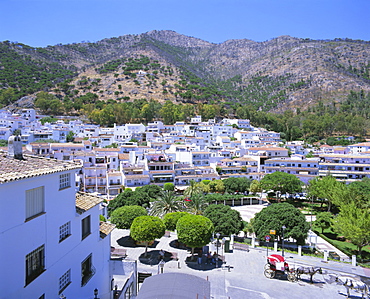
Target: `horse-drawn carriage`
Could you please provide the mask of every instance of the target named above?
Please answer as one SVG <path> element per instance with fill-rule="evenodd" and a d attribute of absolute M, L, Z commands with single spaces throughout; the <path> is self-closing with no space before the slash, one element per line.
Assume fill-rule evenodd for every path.
<path fill-rule="evenodd" d="M 284 257 L 280 255 L 276 254 L 272 254 L 267 257 L 267 263 L 264 268 L 264 275 L 268 278 L 273 278 L 277 275 L 286 275 L 288 280 L 291 282 L 295 282 L 300 279 L 300 275 L 304 274 L 310 276 L 310 282 L 313 282 L 312 277 L 318 272 L 322 274 L 322 270 L 321 267 L 305 267 L 301 266 L 297 268 L 290 268 Z"/>
<path fill-rule="evenodd" d="M 264 275 L 268 278 L 272 279 L 273 278 L 277 275 L 286 275 L 289 281 L 294 282 L 297 280 L 297 277 L 294 270 L 290 269 L 288 264 L 283 256 L 276 254 L 272 254 L 267 257 L 267 262 L 264 268 Z"/>

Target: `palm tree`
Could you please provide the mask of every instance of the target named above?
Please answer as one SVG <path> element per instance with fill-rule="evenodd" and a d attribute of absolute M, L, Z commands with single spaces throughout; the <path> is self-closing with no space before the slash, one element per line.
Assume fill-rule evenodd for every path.
<path fill-rule="evenodd" d="M 165 214 L 184 210 L 184 205 L 182 199 L 179 198 L 175 196 L 173 191 L 162 191 L 156 201 L 154 202 L 151 210 L 150 215 L 155 216 L 163 217 Z"/>
<path fill-rule="evenodd" d="M 185 190 L 184 195 L 189 198 L 193 197 L 196 193 L 200 193 L 202 190 L 201 188 L 196 181 L 192 180 L 190 180 L 190 186 Z"/>
<path fill-rule="evenodd" d="M 197 215 L 202 215 L 205 208 L 207 207 L 208 203 L 205 199 L 204 194 L 198 192 L 198 193 L 193 194 L 193 195 L 190 200 L 190 201 L 187 202 L 186 205 L 190 213 Z"/>

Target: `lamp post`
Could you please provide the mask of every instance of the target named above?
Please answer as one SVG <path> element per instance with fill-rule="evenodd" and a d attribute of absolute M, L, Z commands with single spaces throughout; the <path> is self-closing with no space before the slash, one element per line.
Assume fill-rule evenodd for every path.
<path fill-rule="evenodd" d="M 286 227 L 284 224 L 282 227 L 282 255 L 284 258 L 284 232 L 286 228 Z"/>
<path fill-rule="evenodd" d="M 216 245 L 216 256 L 217 254 L 216 263 L 216 268 L 218 268 L 218 249 L 219 241 L 220 233 L 216 233 L 217 240 Z"/>
<path fill-rule="evenodd" d="M 163 260 L 161 260 L 160 264 L 159 262 L 160 269 L 160 273 L 163 273 L 164 269 L 165 261 Z"/>

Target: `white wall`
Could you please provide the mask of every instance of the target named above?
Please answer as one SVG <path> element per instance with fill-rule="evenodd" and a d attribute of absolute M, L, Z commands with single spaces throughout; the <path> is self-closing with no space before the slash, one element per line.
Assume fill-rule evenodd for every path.
<path fill-rule="evenodd" d="M 93 289 L 98 288 L 100 294 L 107 294 L 104 298 L 109 298 L 110 278 L 109 271 L 110 243 L 109 236 L 101 241 L 99 233 L 99 206 L 94 207 L 82 215 L 76 214 L 75 202 L 74 171 L 69 171 L 71 175 L 71 187 L 59 191 L 59 176 L 62 172 L 0 184 L 0 228 L 1 248 L 0 263 L 2 271 L 0 271 L 0 293 L 3 298 L 38 298 L 45 293 L 45 298 L 59 298 L 59 279 L 67 270 L 71 268 L 71 283 L 62 293 L 68 298 L 93 298 Z M 46 213 L 35 218 L 25 222 L 25 191 L 43 185 L 45 189 L 45 209 Z M 25 287 L 25 256 L 43 244 L 45 245 L 45 271 Z M 81 263 L 91 252 L 93 256 L 93 264 L 97 272 L 85 286 L 81 288 Z M 91 234 L 81 242 L 81 219 L 91 214 Z M 71 222 L 71 235 L 59 244 L 59 227 L 69 221 Z"/>

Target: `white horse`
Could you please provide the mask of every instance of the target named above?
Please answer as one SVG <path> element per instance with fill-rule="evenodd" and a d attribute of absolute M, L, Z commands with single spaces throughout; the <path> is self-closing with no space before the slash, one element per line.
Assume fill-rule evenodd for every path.
<path fill-rule="evenodd" d="M 340 276 L 336 277 L 335 281 L 341 285 L 345 286 L 347 290 L 347 297 L 348 299 L 350 295 L 350 291 L 348 290 L 352 289 L 356 291 L 357 292 L 361 292 L 362 296 L 362 298 L 368 298 L 368 294 L 369 290 L 368 286 L 363 282 L 352 277 L 348 276 Z"/>

